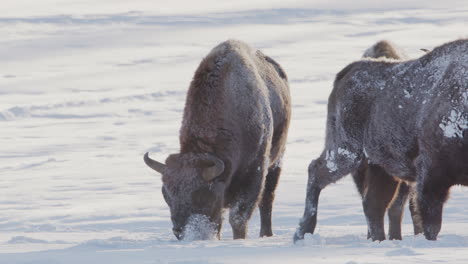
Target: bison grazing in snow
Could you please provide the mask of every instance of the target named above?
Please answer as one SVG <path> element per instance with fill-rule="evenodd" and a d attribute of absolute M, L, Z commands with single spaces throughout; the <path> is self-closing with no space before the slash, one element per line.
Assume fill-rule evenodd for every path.
<path fill-rule="evenodd" d="M 404 206 L 410 194 L 410 210 L 413 221 L 415 235 L 423 232 L 420 222 L 420 219 L 415 208 L 415 197 L 413 188 L 407 183 L 389 175 L 379 165 L 371 164 L 364 158 L 360 166 L 352 175 L 363 201 L 363 206 L 366 217 L 368 221 L 368 238 L 375 240 L 385 240 L 384 221 L 384 215 L 386 210 L 388 212 L 389 226 L 389 239 L 402 239 L 401 230 L 401 224 Z M 363 58 L 373 58 L 381 60 L 387 60 L 387 59 L 404 61 L 408 59 L 406 55 L 396 46 L 390 42 L 384 40 L 378 42 L 364 52 Z"/>
<path fill-rule="evenodd" d="M 145 154 L 144 160 L 147 165 L 161 174 L 163 183 L 162 193 L 170 209 L 173 226 L 173 232 L 177 238 L 206 239 L 215 236 L 220 237 L 223 210 L 229 207 L 229 219 L 233 232 L 233 239 L 246 238 L 248 220 L 257 204 L 260 210 L 261 224 L 260 236 L 272 236 L 271 220 L 272 204 L 281 169 L 281 160 L 284 152 L 291 111 L 289 88 L 286 75 L 280 65 L 271 58 L 239 41 L 229 40 L 218 45 L 203 60 L 196 71 L 188 91 L 180 135 L 180 153 L 170 155 L 164 164 L 151 159 Z"/>
<path fill-rule="evenodd" d="M 388 174 L 401 180 L 416 184 L 417 209 L 422 221 L 424 236 L 430 240 L 435 240 L 441 228 L 443 204 L 447 198 L 450 187 L 457 184 L 468 185 L 468 39 L 461 39 L 436 48 L 419 59 L 404 61 L 391 61 L 363 60 L 350 64 L 337 74 L 328 103 L 327 130 L 325 148 L 320 157 L 310 163 L 305 211 L 294 237 L 295 241 L 303 238 L 305 233 L 313 233 L 316 225 L 318 200 L 322 189 L 350 173 L 355 173 L 364 162 L 376 165 Z"/>

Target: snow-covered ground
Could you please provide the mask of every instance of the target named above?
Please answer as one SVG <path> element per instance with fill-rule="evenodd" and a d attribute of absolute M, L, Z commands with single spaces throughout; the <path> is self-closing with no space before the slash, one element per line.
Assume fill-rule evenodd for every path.
<path fill-rule="evenodd" d="M 402 47 L 412 58 L 422 55 L 420 48 L 430 48 L 467 35 L 468 5 L 467 1 L 393 1 L 387 4 L 369 0 L 349 1 L 275 1 L 259 0 L 223 1 L 134 1 L 48 0 L 40 1 L 2 0 L 0 6 L 0 136 L 0 263 L 27 263 L 42 264 L 83 263 L 211 263 L 424 263 L 431 262 L 468 263 L 468 189 L 454 186 L 449 202 L 445 205 L 443 226 L 438 241 L 430 242 L 419 236 L 414 238 L 408 212 L 404 217 L 403 241 L 372 242 L 365 239 L 367 231 L 359 197 L 350 177 L 326 188 L 321 194 L 317 232 L 297 245 L 293 244 L 292 237 L 303 211 L 308 162 L 319 154 L 323 145 L 327 98 L 335 74 L 349 62 L 359 59 L 364 50 L 380 39 L 388 39 Z M 289 76 L 293 103 L 293 115 L 282 177 L 277 192 L 273 216 L 275 237 L 259 239 L 259 217 L 256 213 L 250 222 L 249 240 L 233 241 L 229 223 L 224 224 L 222 241 L 178 242 L 172 234 L 169 212 L 160 192 L 161 182 L 159 176 L 144 165 L 141 154 L 149 150 L 155 159 L 164 160 L 167 155 L 178 151 L 178 136 L 186 90 L 200 60 L 218 43 L 229 38 L 244 40 L 280 62 Z"/>

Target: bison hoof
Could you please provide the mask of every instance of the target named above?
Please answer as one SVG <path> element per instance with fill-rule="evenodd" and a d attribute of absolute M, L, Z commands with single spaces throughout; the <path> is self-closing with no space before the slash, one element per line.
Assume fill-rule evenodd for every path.
<path fill-rule="evenodd" d="M 297 230 L 294 235 L 293 239 L 294 243 L 299 242 L 297 241 L 302 240 L 304 239 L 304 235 L 305 233 L 301 230 Z"/>
<path fill-rule="evenodd" d="M 435 233 L 425 232 L 424 234 L 426 239 L 428 240 L 435 241 L 437 240 L 437 234 Z"/>
<path fill-rule="evenodd" d="M 440 229 L 440 223 L 439 225 L 435 224 L 427 224 L 424 228 L 424 235 L 427 240 L 433 240 L 433 241 L 437 240 L 437 237 L 439 233 Z"/>
<path fill-rule="evenodd" d="M 389 235 L 389 240 L 402 240 L 402 236 L 400 235 Z"/>
<path fill-rule="evenodd" d="M 269 232 L 260 232 L 260 237 L 269 237 L 273 236 L 273 234 L 270 230 Z"/>

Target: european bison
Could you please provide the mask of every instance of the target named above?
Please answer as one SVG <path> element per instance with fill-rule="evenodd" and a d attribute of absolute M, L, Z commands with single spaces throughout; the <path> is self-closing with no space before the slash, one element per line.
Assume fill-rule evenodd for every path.
<path fill-rule="evenodd" d="M 379 165 L 369 163 L 365 157 L 364 157 L 360 167 L 352 174 L 354 181 L 363 200 L 363 208 L 368 224 L 368 238 L 375 240 L 385 240 L 384 221 L 384 215 L 387 210 L 389 222 L 389 239 L 402 239 L 401 230 L 401 225 L 404 206 L 410 195 L 410 210 L 413 221 L 414 231 L 415 235 L 423 232 L 419 216 L 416 211 L 414 190 L 409 184 L 404 181 L 399 180 L 386 173 Z M 365 51 L 362 58 L 372 58 L 382 60 L 390 59 L 395 60 L 408 60 L 407 56 L 396 46 L 388 41 L 384 40 L 378 42 Z"/>
<path fill-rule="evenodd" d="M 365 161 L 377 165 L 389 175 L 408 182 L 416 182 L 417 206 L 422 222 L 425 237 L 430 240 L 435 240 L 441 228 L 443 204 L 447 198 L 450 187 L 457 184 L 468 185 L 468 39 L 461 39 L 436 48 L 419 59 L 406 61 L 387 61 L 365 60 L 352 63 L 337 74 L 328 103 L 327 130 L 325 148 L 320 157 L 310 163 L 305 211 L 294 237 L 295 241 L 303 238 L 305 233 L 313 233 L 316 225 L 317 209 L 319 196 L 322 189 L 350 173 L 354 173 Z"/>
<path fill-rule="evenodd" d="M 399 60 L 407 60 L 408 58 L 407 56 L 402 50 L 392 43 L 386 40 L 381 40 L 376 43 L 365 51 L 362 57 L 365 58 L 373 58 L 377 59 L 379 58 Z"/>
<path fill-rule="evenodd" d="M 272 236 L 271 219 L 272 205 L 281 170 L 281 162 L 284 151 L 290 119 L 291 106 L 287 76 L 279 64 L 271 58 L 239 41 L 229 40 L 216 46 L 199 65 L 188 91 L 180 135 L 180 153 L 170 155 L 164 164 L 151 159 L 145 154 L 144 160 L 147 165 L 161 174 L 163 183 L 162 192 L 170 209 L 173 226 L 173 232 L 177 238 L 207 239 L 216 234 L 219 240 L 222 221 L 223 209 L 229 208 L 229 219 L 233 232 L 233 239 L 242 239 L 246 237 L 247 224 L 257 203 L 260 209 L 261 223 L 260 236 Z"/>

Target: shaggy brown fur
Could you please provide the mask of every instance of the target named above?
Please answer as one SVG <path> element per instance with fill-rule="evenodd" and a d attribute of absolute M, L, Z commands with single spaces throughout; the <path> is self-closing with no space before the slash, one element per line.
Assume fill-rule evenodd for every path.
<path fill-rule="evenodd" d="M 286 75 L 280 65 L 271 58 L 239 41 L 229 40 L 215 47 L 199 65 L 188 91 L 180 135 L 180 153 L 170 156 L 160 171 L 163 175 L 163 193 L 170 208 L 175 234 L 179 239 L 187 235 L 188 230 L 197 230 L 203 233 L 213 222 L 216 226 L 218 237 L 222 222 L 222 212 L 225 207 L 230 211 L 229 218 L 234 238 L 245 238 L 247 230 L 247 223 L 258 201 L 261 219 L 261 236 L 272 236 L 271 213 L 275 190 L 281 169 L 281 161 L 285 148 L 291 108 L 289 90 Z M 202 216 L 210 221 L 195 221 L 196 216 Z M 197 238 L 203 239 L 208 237 L 200 234 Z M 148 160 L 147 165 L 155 164 Z M 201 175 L 209 175 L 208 179 Z"/>

